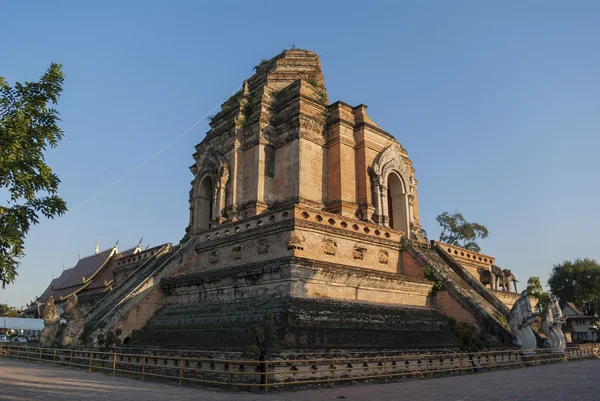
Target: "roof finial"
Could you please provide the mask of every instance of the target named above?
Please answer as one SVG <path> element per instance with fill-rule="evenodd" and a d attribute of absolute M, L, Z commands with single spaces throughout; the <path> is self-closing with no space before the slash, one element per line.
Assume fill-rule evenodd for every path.
<path fill-rule="evenodd" d="M 141 244 L 143 240 L 143 238 L 142 236 L 138 243 L 133 253 L 135 254 L 136 253 L 141 252 Z"/>
<path fill-rule="evenodd" d="M 113 248 L 114 248 L 115 251 L 118 252 L 118 248 L 117 248 L 119 241 L 119 239 L 118 239 Z"/>
<path fill-rule="evenodd" d="M 99 252 L 99 235 L 98 237 L 95 250 L 95 254 L 98 254 Z"/>

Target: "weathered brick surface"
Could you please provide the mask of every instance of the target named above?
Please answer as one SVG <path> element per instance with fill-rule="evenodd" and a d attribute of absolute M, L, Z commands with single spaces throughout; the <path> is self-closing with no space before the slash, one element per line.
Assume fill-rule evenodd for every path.
<path fill-rule="evenodd" d="M 460 304 L 457 300 L 446 291 L 439 291 L 434 298 L 434 306 L 444 315 L 454 319 L 459 323 L 472 324 L 477 324 L 478 322 L 474 315 Z"/>
<path fill-rule="evenodd" d="M 422 265 L 408 252 L 405 251 L 401 253 L 401 274 L 411 277 L 423 278 L 425 277 L 424 273 L 424 269 Z"/>

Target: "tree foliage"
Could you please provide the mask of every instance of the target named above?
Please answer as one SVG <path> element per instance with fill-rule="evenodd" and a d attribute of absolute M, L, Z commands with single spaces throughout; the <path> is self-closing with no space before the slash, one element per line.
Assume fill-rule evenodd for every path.
<path fill-rule="evenodd" d="M 20 313 L 20 312 L 17 308 L 8 306 L 7 304 L 0 304 L 0 317 L 19 317 Z"/>
<path fill-rule="evenodd" d="M 584 311 L 586 315 L 592 316 L 600 312 L 600 264 L 595 260 L 587 258 L 579 259 L 579 258 L 574 261 L 565 261 L 559 264 L 554 265 L 548 283 L 552 293 L 558 297 L 561 303 L 572 302 Z"/>
<path fill-rule="evenodd" d="M 267 357 L 279 351 L 282 344 L 276 333 L 274 317 L 272 313 L 267 313 L 263 323 L 261 326 L 255 326 L 250 329 L 250 344 L 244 351 L 245 356 L 262 361 L 265 361 Z"/>
<path fill-rule="evenodd" d="M 452 216 L 447 212 L 442 213 L 435 218 L 442 228 L 439 241 L 474 251 L 479 252 L 481 248 L 477 243 L 477 240 L 486 238 L 489 233 L 486 227 L 478 223 L 470 223 L 466 221 L 461 212 L 455 212 Z"/>
<path fill-rule="evenodd" d="M 543 287 L 540 281 L 539 277 L 530 277 L 527 282 L 527 289 L 526 287 L 527 294 L 536 297 L 539 301 L 535 308 L 537 313 L 542 313 L 550 300 L 550 293 L 544 291 Z"/>
<path fill-rule="evenodd" d="M 24 256 L 24 240 L 32 224 L 39 223 L 40 216 L 51 218 L 62 215 L 67 210 L 65 201 L 57 195 L 60 180 L 46 163 L 44 153 L 48 147 L 55 148 L 64 134 L 58 125 L 60 118 L 59 113 L 51 106 L 57 104 L 63 87 L 64 76 L 61 65 L 52 63 L 43 76 L 36 82 L 16 83 L 11 87 L 4 78 L 0 76 L 0 189 L 5 190 L 8 199 L 0 200 L 0 280 L 3 288 L 14 281 L 19 263 L 19 259 Z"/>

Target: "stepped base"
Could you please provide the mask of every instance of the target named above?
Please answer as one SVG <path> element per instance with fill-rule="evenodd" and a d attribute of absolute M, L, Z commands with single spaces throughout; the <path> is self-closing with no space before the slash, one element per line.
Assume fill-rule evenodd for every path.
<path fill-rule="evenodd" d="M 164 306 L 148 323 L 145 329 L 133 331 L 131 339 L 132 346 L 153 346 L 157 347 L 243 349 L 248 342 L 250 329 L 254 327 L 263 327 L 265 316 L 269 313 L 273 314 L 278 335 L 289 349 L 333 349 L 427 347 L 446 347 L 455 345 L 456 339 L 448 319 L 431 307 L 428 295 L 431 289 L 430 281 L 386 272 L 292 257 L 166 278 L 160 284 L 167 298 Z"/>

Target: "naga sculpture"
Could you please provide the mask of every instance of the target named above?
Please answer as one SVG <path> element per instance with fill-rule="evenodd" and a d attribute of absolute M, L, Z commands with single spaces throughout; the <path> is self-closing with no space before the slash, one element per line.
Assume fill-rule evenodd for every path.
<path fill-rule="evenodd" d="M 78 305 L 78 297 L 74 294 L 68 297 L 64 306 L 64 311 L 62 317 L 67 321 L 67 325 L 62 334 L 62 346 L 69 348 L 77 347 L 81 344 L 80 338 L 84 330 L 84 319 Z"/>
<path fill-rule="evenodd" d="M 521 348 L 522 354 L 526 355 L 533 354 L 536 348 L 536 339 L 533 331 L 530 325 L 537 320 L 531 306 L 529 297 L 526 291 L 522 291 L 520 296 L 511 309 L 509 317 L 509 325 L 513 334 L 516 338 L 517 343 Z"/>
<path fill-rule="evenodd" d="M 566 319 L 563 315 L 556 296 L 552 293 L 550 301 L 546 306 L 544 313 L 542 324 L 542 330 L 547 339 L 548 344 L 552 351 L 558 353 L 563 353 L 566 345 L 566 339 L 562 330 L 561 326 L 566 323 Z"/>
<path fill-rule="evenodd" d="M 60 318 L 52 296 L 50 296 L 44 305 L 43 318 L 45 326 L 40 335 L 40 343 L 42 347 L 51 347 L 57 345 L 56 342 L 60 329 Z"/>

